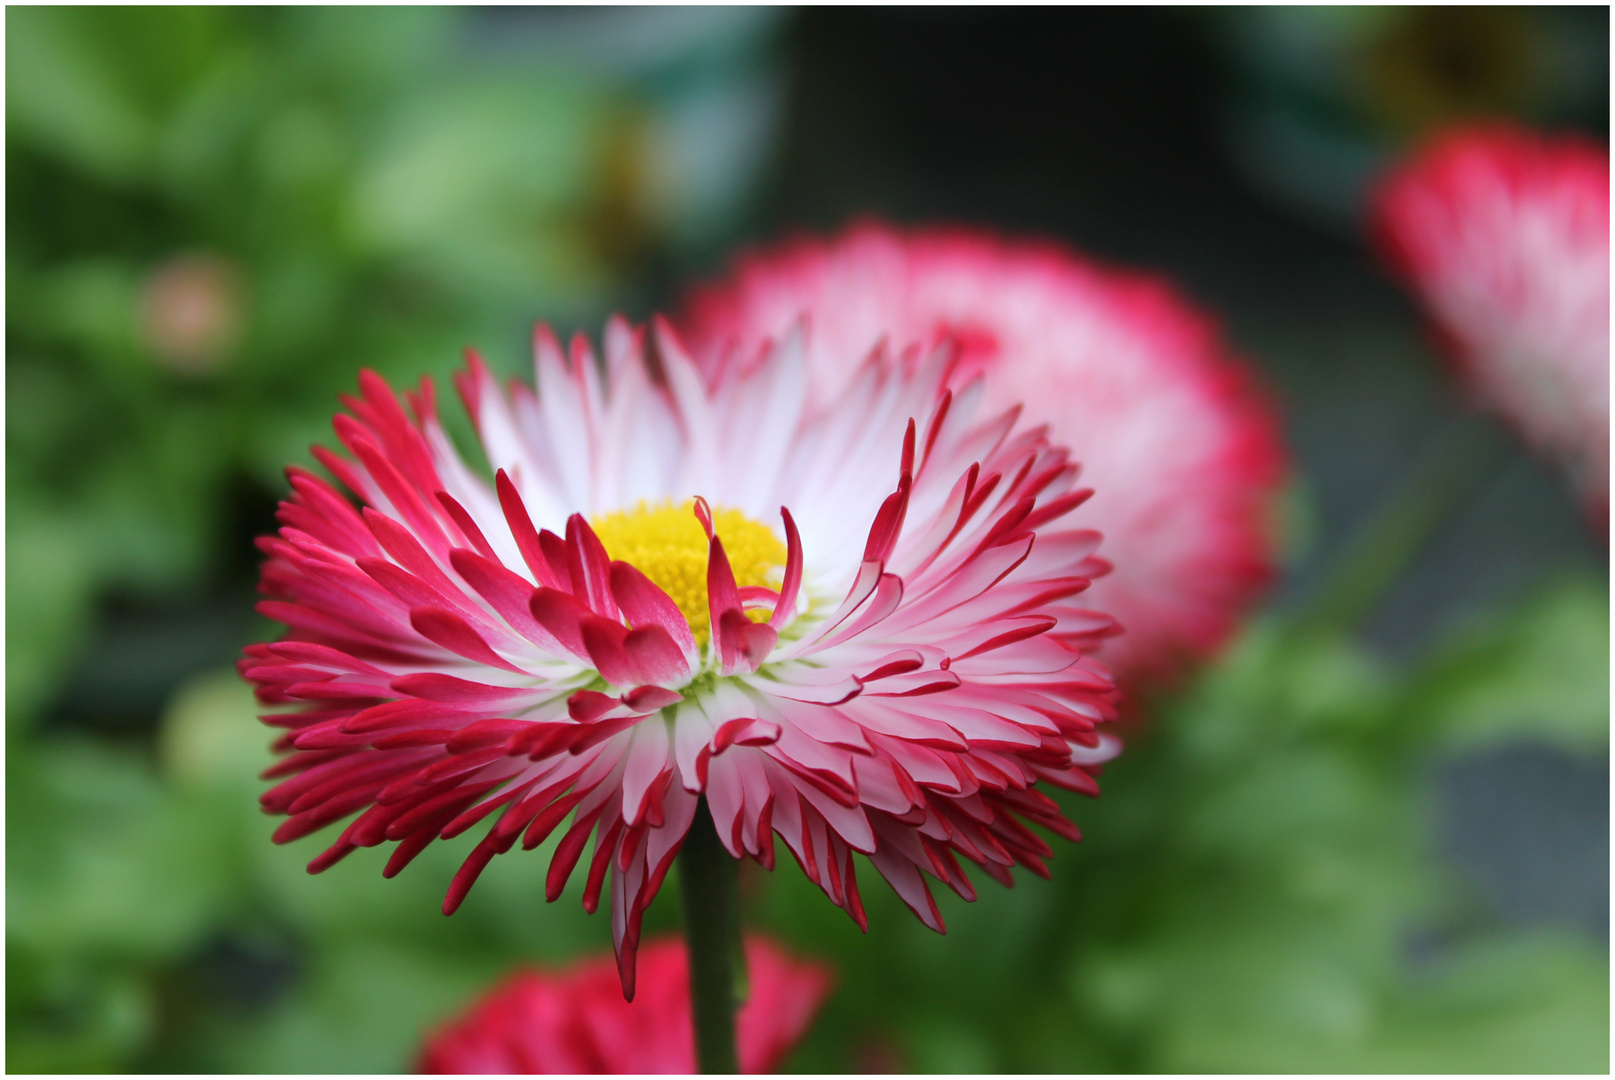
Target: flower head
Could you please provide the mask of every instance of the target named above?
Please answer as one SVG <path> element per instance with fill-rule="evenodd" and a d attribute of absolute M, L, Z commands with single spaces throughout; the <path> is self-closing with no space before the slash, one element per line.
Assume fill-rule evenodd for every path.
<path fill-rule="evenodd" d="M 614 964 L 605 959 L 585 961 L 560 972 L 525 971 L 512 976 L 475 1004 L 462 1016 L 429 1036 L 421 1059 L 421 1073 L 468 1074 L 692 1073 L 696 1071 L 686 946 L 679 940 L 664 940 L 645 944 L 639 955 L 639 995 L 633 1003 L 623 1001 Z M 772 1072 L 801 1037 L 832 986 L 830 971 L 819 964 L 793 959 L 766 938 L 750 935 L 745 943 L 749 994 L 735 1017 L 740 1069 L 748 1074 Z"/>
<path fill-rule="evenodd" d="M 1610 345 L 1609 164 L 1608 152 L 1576 137 L 1547 138 L 1501 125 L 1448 132 L 1421 149 L 1388 176 L 1374 196 L 1374 225 L 1384 252 L 1425 303 L 1472 393 L 1516 425 L 1527 441 L 1564 464 L 1594 519 L 1606 517 L 1609 485 Z"/>
<path fill-rule="evenodd" d="M 558 835 L 546 882 L 556 899 L 594 836 L 582 903 L 593 911 L 609 877 L 613 928 L 625 992 L 631 995 L 640 922 L 705 797 L 723 845 L 772 868 L 777 834 L 813 881 L 863 924 L 853 853 L 863 853 L 928 926 L 943 928 L 924 876 L 974 896 L 958 855 L 1007 884 L 1016 864 L 1042 873 L 1050 848 L 1026 823 L 1078 838 L 1039 782 L 1096 794 L 1092 770 L 1118 748 L 1095 728 L 1114 716 L 1109 674 L 1085 654 L 1113 625 L 1078 599 L 1106 565 L 1092 554 L 1100 537 L 1069 522 L 1089 492 L 1075 487 L 1077 468 L 1039 429 L 1019 430 L 1014 411 L 980 416 L 981 382 L 948 392 L 951 350 L 874 355 L 836 396 L 812 406 L 802 334 L 793 334 L 754 365 L 705 381 L 666 326 L 649 333 L 612 321 L 600 366 L 581 337 L 565 352 L 545 328 L 536 335 L 537 391 L 517 382 L 504 394 L 475 355 L 458 382 L 494 476 L 492 484 L 462 461 L 439 423 L 431 383 L 407 396 L 413 419 L 380 378 L 367 372 L 335 431 L 352 458 L 317 448 L 318 459 L 363 504 L 358 510 L 329 483 L 294 468 L 279 535 L 263 538 L 262 611 L 291 627 L 283 641 L 249 647 L 240 667 L 265 703 L 296 706 L 265 719 L 286 729 L 265 808 L 291 816 L 274 835 L 284 843 L 362 810 L 309 869 L 319 872 L 357 848 L 397 842 L 384 874 L 395 874 L 429 844 L 493 819 L 449 887 L 444 910 L 452 913 L 494 855 Z"/>
<path fill-rule="evenodd" d="M 876 344 L 926 349 L 951 338 L 961 350 L 954 386 L 984 374 L 987 409 L 1023 405 L 1023 420 L 1042 425 L 1083 464 L 1083 481 L 1096 491 L 1085 520 L 1104 534 L 1116 571 L 1094 585 L 1088 602 L 1115 617 L 1126 633 L 1105 645 L 1104 658 L 1124 674 L 1168 675 L 1188 659 L 1210 653 L 1227 637 L 1272 571 L 1271 503 L 1284 469 L 1277 423 L 1248 368 L 1231 356 L 1214 323 L 1159 279 L 1108 270 L 1049 243 L 1009 242 L 984 233 L 937 229 L 903 233 L 865 222 L 828 243 L 804 238 L 740 260 L 731 279 L 691 294 L 686 329 L 692 352 L 708 372 L 745 366 L 806 313 L 812 328 L 808 361 L 817 395 L 838 394 Z"/>

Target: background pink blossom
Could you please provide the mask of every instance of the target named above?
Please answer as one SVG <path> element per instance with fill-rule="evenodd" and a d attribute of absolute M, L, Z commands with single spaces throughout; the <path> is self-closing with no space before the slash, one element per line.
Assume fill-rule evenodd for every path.
<path fill-rule="evenodd" d="M 1106 538 L 1102 550 L 1116 568 L 1093 586 L 1091 603 L 1116 617 L 1125 630 L 1102 653 L 1121 673 L 1163 675 L 1216 650 L 1273 574 L 1272 501 L 1286 469 L 1276 416 L 1248 366 L 1232 354 L 1216 323 L 1161 278 L 1105 268 L 1051 242 L 1012 241 L 984 232 L 938 229 L 903 232 L 866 221 L 827 241 L 802 237 L 740 258 L 729 278 L 691 294 L 685 322 L 693 351 L 710 373 L 753 362 L 764 340 L 779 337 L 806 314 L 817 400 L 833 395 L 879 342 L 923 351 L 948 336 L 963 350 L 955 385 L 986 372 L 988 409 L 1022 405 L 1024 422 L 1049 425 L 1052 439 L 1070 447 L 1085 485 L 1095 488 L 1089 520 Z"/>
<path fill-rule="evenodd" d="M 590 958 L 559 971 L 526 970 L 511 976 L 459 1016 L 427 1037 L 419 1072 L 444 1074 L 694 1073 L 695 1067 L 687 952 L 683 941 L 668 938 L 644 944 L 639 955 L 639 993 L 634 1003 L 624 1002 L 611 957 Z M 773 1072 L 799 1039 L 832 987 L 832 974 L 821 964 L 795 959 L 765 937 L 750 935 L 745 942 L 748 994 L 736 1018 L 739 1061 L 743 1073 Z"/>

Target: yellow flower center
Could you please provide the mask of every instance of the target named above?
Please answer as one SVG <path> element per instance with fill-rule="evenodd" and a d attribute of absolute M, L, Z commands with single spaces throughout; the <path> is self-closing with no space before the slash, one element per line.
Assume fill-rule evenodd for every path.
<path fill-rule="evenodd" d="M 611 558 L 631 563 L 667 593 L 689 622 L 698 648 L 704 647 L 710 636 L 710 619 L 706 579 L 709 547 L 705 532 L 693 511 L 693 499 L 677 505 L 668 499 L 653 504 L 642 500 L 634 510 L 609 512 L 590 522 Z M 768 527 L 731 508 L 712 509 L 714 531 L 721 540 L 738 586 L 779 587 L 788 550 Z M 748 612 L 755 621 L 767 619 L 769 611 Z"/>

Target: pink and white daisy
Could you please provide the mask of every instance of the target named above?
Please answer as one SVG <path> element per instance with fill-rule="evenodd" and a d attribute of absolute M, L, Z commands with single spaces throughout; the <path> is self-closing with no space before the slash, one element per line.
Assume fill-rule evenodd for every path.
<path fill-rule="evenodd" d="M 608 959 L 588 960 L 558 972 L 524 971 L 512 976 L 471 1007 L 465 1015 L 435 1031 L 426 1042 L 419 1071 L 430 1074 L 689 1074 L 697 1071 L 686 947 L 674 938 L 645 944 L 638 957 L 639 994 L 633 1004 L 623 1000 L 615 965 Z M 793 958 L 766 938 L 749 935 L 745 943 L 748 994 L 735 1019 L 740 1071 L 747 1073 L 773 1072 L 806 1031 L 834 981 L 827 967 Z"/>
<path fill-rule="evenodd" d="M 1374 198 L 1374 225 L 1384 252 L 1425 304 L 1472 394 L 1516 425 L 1528 443 L 1565 465 L 1592 518 L 1607 523 L 1609 481 L 1610 343 L 1609 159 L 1607 151 L 1575 136 L 1544 137 L 1503 125 L 1451 131 L 1417 151 L 1386 178 Z"/>
<path fill-rule="evenodd" d="M 948 338 L 962 348 L 954 386 L 985 374 L 985 406 L 997 410 L 1021 402 L 1025 421 L 1048 424 L 1053 438 L 1083 464 L 1083 482 L 1096 490 L 1085 520 L 1102 533 L 1116 570 L 1094 586 L 1088 602 L 1114 616 L 1126 634 L 1104 646 L 1104 658 L 1124 676 L 1164 677 L 1220 646 L 1273 573 L 1272 501 L 1284 473 L 1285 456 L 1275 418 L 1247 366 L 1233 357 L 1213 321 L 1159 278 L 1115 271 L 1087 261 L 1052 243 L 1014 242 L 971 230 L 931 229 L 902 233 L 868 221 L 827 242 L 804 238 L 740 259 L 730 279 L 692 293 L 684 326 L 693 354 L 708 373 L 746 367 L 805 314 L 812 326 L 808 362 L 819 401 L 838 394 L 876 344 L 927 349 Z"/>
<path fill-rule="evenodd" d="M 943 929 L 925 875 L 973 897 L 959 855 L 1006 884 L 1016 864 L 1043 874 L 1050 849 L 1027 822 L 1075 840 L 1078 834 L 1037 782 L 1095 794 L 1094 768 L 1118 750 L 1095 726 L 1113 718 L 1111 677 L 1085 653 L 1113 624 L 1079 602 L 1092 577 L 1105 571 L 1094 530 L 1072 528 L 1071 513 L 1088 497 L 1066 452 L 1008 412 L 982 414 L 979 380 L 950 392 L 951 349 L 872 355 L 840 391 L 815 405 L 800 332 L 750 366 L 705 380 L 667 327 L 639 331 L 616 319 L 606 329 L 603 367 L 580 336 L 565 352 L 545 327 L 535 335 L 537 390 L 516 382 L 504 393 L 475 355 L 458 382 L 495 480 L 466 465 L 439 425 L 431 383 L 408 396 L 412 419 L 380 378 L 367 372 L 334 429 L 352 458 L 317 449 L 318 460 L 363 503 L 358 510 L 330 484 L 295 468 L 278 535 L 263 538 L 262 611 L 292 628 L 279 643 L 250 646 L 240 667 L 265 703 L 297 706 L 265 718 L 286 729 L 265 808 L 291 816 L 274 835 L 284 843 L 362 810 L 309 868 L 317 873 L 357 848 L 398 842 L 384 874 L 395 874 L 427 845 L 495 818 L 450 885 L 443 910 L 453 912 L 492 856 L 558 834 L 546 884 L 555 900 L 594 836 L 582 903 L 592 912 L 610 876 L 612 923 L 625 990 L 631 997 L 639 925 L 705 796 L 723 845 L 772 868 L 775 833 L 825 893 L 863 925 L 853 854 L 863 853 L 925 923 Z"/>

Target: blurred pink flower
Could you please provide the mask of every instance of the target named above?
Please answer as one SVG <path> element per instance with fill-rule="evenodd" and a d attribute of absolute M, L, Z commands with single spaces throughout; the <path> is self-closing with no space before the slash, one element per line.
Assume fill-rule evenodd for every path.
<path fill-rule="evenodd" d="M 230 260 L 214 254 L 195 252 L 177 256 L 156 267 L 143 284 L 141 300 L 141 326 L 145 343 L 161 365 L 173 371 L 191 375 L 206 374 L 225 364 L 240 338 L 244 317 L 244 291 L 239 269 Z"/>
<path fill-rule="evenodd" d="M 1103 268 L 1051 243 L 1014 242 L 979 232 L 935 228 L 905 234 L 868 221 L 827 242 L 803 238 L 740 259 L 730 279 L 691 294 L 686 325 L 692 351 L 709 375 L 752 364 L 765 341 L 778 338 L 805 312 L 809 319 L 809 362 L 818 401 L 836 395 L 882 339 L 895 350 L 953 339 L 963 350 L 954 386 L 985 373 L 988 410 L 1023 406 L 1022 421 L 1049 425 L 1051 440 L 1069 447 L 1087 485 L 1096 490 L 1085 521 L 1102 533 L 1116 570 L 1093 586 L 1088 602 L 1114 616 L 1126 632 L 1101 653 L 1123 676 L 1168 676 L 1224 642 L 1273 569 L 1272 502 L 1284 474 L 1285 455 L 1274 414 L 1246 365 L 1232 357 L 1214 322 L 1161 279 Z"/>
<path fill-rule="evenodd" d="M 615 966 L 608 958 L 583 961 L 559 972 L 526 971 L 513 975 L 460 1016 L 428 1037 L 419 1068 L 425 1074 L 695 1073 L 696 1069 L 686 947 L 679 939 L 648 942 L 639 953 L 639 997 L 631 1004 L 620 993 Z M 773 1072 L 803 1035 L 834 981 L 827 967 L 793 959 L 769 940 L 752 934 L 745 942 L 749 992 L 735 1019 L 739 1061 L 743 1073 Z"/>
<path fill-rule="evenodd" d="M 1565 465 L 1591 516 L 1607 528 L 1609 476 L 1610 348 L 1609 156 L 1607 150 L 1575 136 L 1547 137 L 1500 125 L 1452 131 L 1422 147 L 1385 178 L 1374 199 L 1374 229 L 1390 262 L 1420 296 L 1473 395 L 1516 425 L 1529 443 Z"/>
<path fill-rule="evenodd" d="M 274 835 L 284 843 L 363 810 L 309 869 L 318 873 L 359 847 L 399 842 L 384 874 L 396 874 L 435 838 L 455 836 L 500 811 L 451 884 L 443 910 L 454 912 L 494 854 L 540 845 L 571 815 L 549 865 L 548 899 L 557 899 L 594 832 L 583 903 L 592 912 L 610 874 L 612 922 L 625 992 L 631 997 L 639 926 L 705 796 L 723 845 L 772 869 L 776 832 L 814 882 L 863 926 L 852 853 L 862 852 L 928 926 L 943 929 L 924 874 L 973 899 L 958 854 L 1006 885 L 1016 864 L 1043 874 L 1050 848 L 1023 820 L 1074 840 L 1079 834 L 1037 782 L 1097 795 L 1093 773 L 1119 746 L 1095 728 L 1114 717 L 1111 676 L 1086 654 L 1113 624 L 1076 601 L 1107 564 L 1093 555 L 1099 535 L 1069 525 L 1087 496 L 1065 451 L 1005 413 L 980 415 L 981 384 L 945 391 L 953 361 L 949 347 L 899 362 L 879 353 L 819 408 L 808 407 L 809 374 L 799 334 L 748 367 L 705 381 L 667 327 L 648 334 L 615 320 L 607 328 L 603 369 L 581 336 L 564 353 L 546 328 L 536 334 L 537 385 L 501 389 L 476 357 L 458 381 L 497 483 L 468 468 L 439 424 L 431 383 L 410 397 L 412 421 L 382 379 L 367 371 L 334 428 L 354 460 L 317 448 L 319 461 L 364 504 L 358 511 L 328 483 L 294 468 L 279 535 L 263 538 L 262 612 L 291 626 L 283 641 L 248 647 L 240 668 L 265 703 L 298 706 L 264 719 L 287 730 L 264 807 L 291 816 Z"/>

